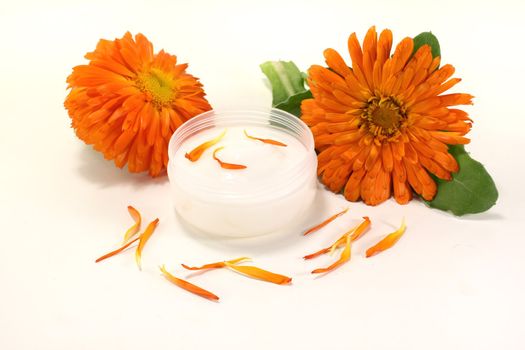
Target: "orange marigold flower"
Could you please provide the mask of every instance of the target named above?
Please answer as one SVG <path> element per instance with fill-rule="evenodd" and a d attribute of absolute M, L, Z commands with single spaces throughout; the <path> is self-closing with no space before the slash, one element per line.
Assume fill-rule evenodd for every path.
<path fill-rule="evenodd" d="M 392 192 L 397 202 L 403 204 L 411 200 L 413 190 L 427 200 L 432 200 L 436 193 L 436 184 L 430 174 L 445 180 L 451 179 L 451 173 L 459 170 L 457 162 L 448 151 L 448 145 L 469 143 L 469 139 L 462 137 L 471 129 L 471 122 L 466 112 L 449 107 L 457 105 L 471 104 L 472 95 L 462 93 L 442 94 L 460 81 L 459 77 L 450 79 L 455 69 L 447 64 L 438 69 L 441 57 L 432 58 L 430 46 L 424 45 L 415 52 L 413 39 L 407 37 L 401 41 L 391 56 L 392 36 L 391 30 L 383 30 L 377 39 L 376 29 L 372 27 L 368 31 L 361 47 L 354 32 L 349 38 L 348 45 L 353 67 L 348 67 L 341 56 L 333 49 L 324 50 L 324 54 L 328 68 L 314 65 L 310 68 L 308 82 L 314 98 L 302 101 L 302 120 L 309 125 L 314 135 L 319 163 L 318 171 L 323 183 L 334 192 L 343 191 L 346 200 L 357 201 L 360 197 L 366 204 L 376 205 L 388 199 Z"/>
<path fill-rule="evenodd" d="M 128 31 L 122 38 L 112 41 L 101 39 L 94 52 L 84 55 L 90 62 L 86 65 L 75 66 L 67 80 L 68 86 L 71 90 L 64 103 L 78 137 L 88 144 L 92 144 L 96 150 L 102 152 L 107 160 L 113 160 L 120 169 L 127 163 L 129 172 L 139 172 L 148 171 L 151 176 L 157 176 L 165 171 L 168 160 L 167 151 L 168 141 L 175 130 L 185 121 L 200 113 L 211 109 L 201 85 L 196 78 L 185 72 L 188 64 L 177 64 L 177 57 L 162 51 L 154 54 L 153 46 L 143 34 L 137 34 L 134 39 Z"/>

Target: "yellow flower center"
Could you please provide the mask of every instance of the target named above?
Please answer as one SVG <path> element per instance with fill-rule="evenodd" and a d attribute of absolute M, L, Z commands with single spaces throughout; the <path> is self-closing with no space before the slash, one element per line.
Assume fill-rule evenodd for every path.
<path fill-rule="evenodd" d="M 170 105 L 174 97 L 175 91 L 175 85 L 173 79 L 168 75 L 162 71 L 157 69 L 152 69 L 147 72 L 140 73 L 135 80 L 136 86 L 142 91 L 150 95 L 153 103 L 158 107 Z"/>
<path fill-rule="evenodd" d="M 392 97 L 378 97 L 376 96 L 369 99 L 369 100 L 362 116 L 363 119 L 368 131 L 381 140 L 386 139 L 394 139 L 400 134 L 399 130 L 404 124 L 406 120 L 406 114 L 404 109 L 396 99 Z"/>

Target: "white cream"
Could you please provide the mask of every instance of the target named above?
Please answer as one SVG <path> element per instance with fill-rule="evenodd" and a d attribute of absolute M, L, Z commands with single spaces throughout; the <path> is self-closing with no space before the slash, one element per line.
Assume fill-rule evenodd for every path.
<path fill-rule="evenodd" d="M 281 111 L 229 112 L 219 113 L 214 111 L 208 112 L 191 120 L 179 129 L 170 143 L 168 172 L 174 196 L 175 207 L 179 215 L 186 223 L 203 232 L 226 236 L 250 236 L 295 229 L 310 206 L 315 195 L 316 185 L 316 157 L 313 148 L 313 139 L 307 127 L 297 118 Z M 201 144 L 219 136 L 225 129 L 227 134 L 218 143 L 204 152 L 198 161 L 192 162 L 184 156 Z M 245 165 L 246 169 L 239 170 L 223 169 L 213 157 L 213 151 L 220 147 L 225 147 L 217 153 L 217 157 L 224 162 Z M 244 130 L 251 136 L 279 141 L 287 145 L 286 147 L 272 145 L 246 137 Z M 273 120 L 269 121 L 271 113 Z"/>

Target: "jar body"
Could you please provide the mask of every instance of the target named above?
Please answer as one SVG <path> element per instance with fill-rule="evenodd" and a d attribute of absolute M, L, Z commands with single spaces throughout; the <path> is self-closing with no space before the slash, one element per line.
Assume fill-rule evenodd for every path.
<path fill-rule="evenodd" d="M 280 232 L 296 232 L 309 211 L 315 197 L 317 188 L 317 159 L 313 146 L 313 137 L 307 126 L 296 117 L 275 109 L 266 111 L 220 112 L 213 111 L 207 112 L 190 120 L 179 128 L 170 142 L 168 173 L 174 206 L 179 216 L 186 225 L 201 232 L 219 236 L 240 237 L 247 237 Z M 182 157 L 181 152 L 187 152 L 189 147 L 184 148 L 188 140 L 204 130 L 237 127 L 250 128 L 257 126 L 259 134 L 264 134 L 265 128 L 270 132 L 281 132 L 289 138 L 293 137 L 305 148 L 293 155 L 294 165 L 287 162 L 271 164 L 275 168 L 260 178 L 252 177 L 248 186 L 236 188 L 234 180 L 226 186 L 214 184 L 202 185 L 203 179 L 191 174 L 189 167 L 195 166 Z M 207 170 L 206 176 L 218 176 L 215 171 Z M 265 159 L 257 159 L 259 163 Z"/>
<path fill-rule="evenodd" d="M 316 194 L 317 180 L 315 173 L 309 176 L 300 187 L 289 193 L 276 198 L 268 197 L 259 201 L 212 201 L 197 197 L 182 188 L 176 184 L 172 186 L 172 191 L 175 208 L 180 218 L 184 220 L 186 224 L 199 231 L 220 236 L 239 237 L 248 237 L 272 233 L 279 233 L 297 230 L 312 204 Z"/>

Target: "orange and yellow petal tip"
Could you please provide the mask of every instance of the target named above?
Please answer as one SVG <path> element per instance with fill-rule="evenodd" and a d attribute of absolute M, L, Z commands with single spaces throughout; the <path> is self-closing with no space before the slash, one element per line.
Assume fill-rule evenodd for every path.
<path fill-rule="evenodd" d="M 394 246 L 397 242 L 404 234 L 406 230 L 406 225 L 404 217 L 400 226 L 396 231 L 389 234 L 376 244 L 373 246 L 367 249 L 365 254 L 366 258 L 371 257 L 385 250 L 389 249 Z"/>

